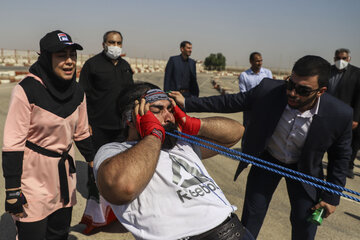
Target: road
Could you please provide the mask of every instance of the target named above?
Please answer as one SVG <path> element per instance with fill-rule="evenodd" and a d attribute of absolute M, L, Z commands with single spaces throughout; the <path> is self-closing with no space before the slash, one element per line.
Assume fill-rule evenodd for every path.
<path fill-rule="evenodd" d="M 345 239 L 350 240 L 360 239 L 359 229 L 360 227 L 360 204 L 350 200 L 342 198 L 342 199 L 335 213 L 328 218 L 323 223 L 318 229 L 316 240 L 341 240 Z M 78 178 L 77 193 L 78 204 L 74 207 L 70 235 L 68 240 L 83 240 L 87 239 L 92 240 L 134 239 L 130 233 L 124 233 L 119 224 L 116 223 L 104 228 L 92 235 L 86 236 L 81 233 L 85 226 L 78 224 L 80 220 L 84 210 L 86 202 L 86 164 L 77 150 L 76 155 L 76 161 Z M 221 156 L 215 156 L 215 157 L 205 160 L 205 164 L 210 174 L 221 188 L 231 203 L 238 207 L 237 213 L 240 217 L 245 189 L 246 179 L 249 168 L 245 169 L 236 182 L 232 180 L 238 161 Z M 290 208 L 285 185 L 282 179 L 274 195 L 270 207 L 263 226 L 258 237 L 259 240 L 265 240 L 272 239 L 283 240 L 291 239 L 291 230 L 289 218 Z M 4 212 L 4 203 L 5 195 L 3 190 L 0 193 L 0 240 L 15 240 L 15 228 L 10 215 Z M 8 107 L 11 91 L 15 83 L 0 85 L 0 146 L 2 146 L 3 138 L 3 129 Z M 218 93 L 210 84 L 211 74 L 198 74 L 198 79 L 201 96 L 217 95 Z M 133 76 L 135 80 L 151 82 L 162 87 L 163 77 L 163 73 L 144 73 Z M 360 171 L 359 160 L 356 160 L 355 179 L 348 180 L 346 187 L 360 192 Z M 221 81 L 226 85 L 236 87 L 236 77 L 221 77 Z M 242 113 L 236 113 L 234 114 L 223 114 L 229 117 L 242 121 Z M 201 117 L 213 116 L 219 114 L 205 113 L 195 113 L 189 115 Z M 0 177 L 0 190 L 4 188 L 4 179 Z M 239 148 L 240 142 L 234 147 Z M 326 166 L 326 158 L 324 158 L 324 163 Z"/>

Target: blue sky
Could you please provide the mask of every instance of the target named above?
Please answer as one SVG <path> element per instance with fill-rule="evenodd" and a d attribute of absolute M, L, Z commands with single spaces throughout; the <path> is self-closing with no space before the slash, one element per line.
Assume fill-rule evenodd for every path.
<path fill-rule="evenodd" d="M 75 42 L 79 42 L 84 48 L 84 53 L 98 53 L 101 49 L 102 36 L 105 31 L 114 29 L 121 31 L 124 37 L 123 51 L 130 57 L 165 59 L 179 53 L 179 44 L 183 39 L 193 42 L 193 59 L 202 60 L 211 53 L 223 53 L 227 60 L 227 65 L 240 66 L 249 66 L 248 57 L 251 52 L 258 51 L 262 53 L 265 66 L 275 69 L 290 68 L 297 59 L 308 54 L 320 55 L 332 63 L 335 49 L 342 47 L 350 48 L 352 55 L 352 64 L 360 67 L 360 0 L 304 0 L 298 1 L 272 0 L 227 0 L 185 0 L 181 1 L 165 0 L 115 0 L 64 0 L 60 1 L 46 0 L 2 0 L 0 7 L 0 49 L 38 50 L 39 39 L 49 31 L 60 29 L 70 34 Z"/>

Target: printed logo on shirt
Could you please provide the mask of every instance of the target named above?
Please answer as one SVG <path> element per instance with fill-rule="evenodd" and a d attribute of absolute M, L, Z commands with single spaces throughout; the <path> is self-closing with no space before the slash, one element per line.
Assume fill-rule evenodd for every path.
<path fill-rule="evenodd" d="M 69 41 L 69 40 L 66 34 L 64 33 L 59 33 L 57 34 L 58 36 L 60 41 Z"/>
<path fill-rule="evenodd" d="M 172 161 L 173 183 L 174 183 L 183 189 L 176 191 L 179 198 L 183 203 L 187 200 L 190 200 L 194 198 L 204 196 L 205 194 L 209 194 L 219 189 L 220 189 L 211 178 L 207 177 L 200 172 L 197 168 L 191 166 L 183 160 L 175 156 L 170 154 L 169 156 Z M 182 167 L 186 171 L 194 177 L 187 179 L 182 179 L 180 171 Z"/>

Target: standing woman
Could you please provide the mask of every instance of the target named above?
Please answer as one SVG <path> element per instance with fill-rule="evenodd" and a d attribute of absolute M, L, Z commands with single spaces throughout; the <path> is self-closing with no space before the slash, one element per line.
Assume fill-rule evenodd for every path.
<path fill-rule="evenodd" d="M 13 215 L 17 227 L 19 240 L 29 239 L 33 240 L 54 239 L 67 239 L 72 215 L 72 207 L 76 202 L 76 174 L 74 160 L 74 142 L 88 163 L 94 159 L 89 131 L 85 97 L 83 91 L 76 81 L 76 70 L 77 50 L 84 49 L 78 44 L 72 42 L 70 35 L 58 30 L 46 34 L 40 41 L 40 55 L 37 62 L 32 65 L 27 76 L 14 87 L 12 94 L 4 131 L 4 136 L 2 158 L 3 173 L 5 178 L 6 195 L 5 210 Z"/>

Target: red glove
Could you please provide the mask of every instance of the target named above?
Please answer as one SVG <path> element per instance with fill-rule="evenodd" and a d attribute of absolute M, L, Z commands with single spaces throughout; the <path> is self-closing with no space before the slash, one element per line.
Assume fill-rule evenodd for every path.
<path fill-rule="evenodd" d="M 141 116 L 137 113 L 136 120 L 136 127 L 142 138 L 143 138 L 148 135 L 153 135 L 159 138 L 163 144 L 165 137 L 165 131 L 163 127 L 158 120 L 151 111 L 147 111 L 145 115 Z"/>
<path fill-rule="evenodd" d="M 178 124 L 180 128 L 181 132 L 191 135 L 197 135 L 199 132 L 201 125 L 201 120 L 197 118 L 188 116 L 188 115 L 181 110 L 178 106 L 176 106 L 173 108 L 175 120 Z"/>

